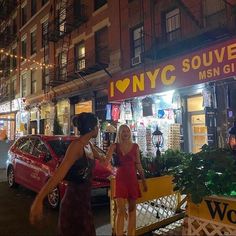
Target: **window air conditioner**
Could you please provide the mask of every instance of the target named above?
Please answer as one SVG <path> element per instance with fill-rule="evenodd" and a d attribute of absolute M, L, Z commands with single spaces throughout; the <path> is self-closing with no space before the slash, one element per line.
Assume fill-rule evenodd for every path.
<path fill-rule="evenodd" d="M 142 62 L 141 57 L 141 55 L 139 55 L 137 56 L 132 58 L 131 61 L 132 66 L 134 66 L 140 64 Z"/>

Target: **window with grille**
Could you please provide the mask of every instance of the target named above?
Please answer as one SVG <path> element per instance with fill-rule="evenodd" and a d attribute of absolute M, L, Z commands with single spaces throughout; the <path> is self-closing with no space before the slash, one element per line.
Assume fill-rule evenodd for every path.
<path fill-rule="evenodd" d="M 27 94 L 27 74 L 22 74 L 21 79 L 21 83 L 22 97 L 25 97 Z"/>
<path fill-rule="evenodd" d="M 42 47 L 46 46 L 48 43 L 48 21 L 46 21 L 42 23 Z"/>
<path fill-rule="evenodd" d="M 136 57 L 141 56 L 141 55 L 144 51 L 144 41 L 143 26 L 139 26 L 132 30 L 132 57 Z"/>
<path fill-rule="evenodd" d="M 169 41 L 173 41 L 179 39 L 181 35 L 180 20 L 180 13 L 179 8 L 177 8 L 169 12 L 165 15 L 166 25 L 166 32 L 167 40 Z"/>
<path fill-rule="evenodd" d="M 77 71 L 81 70 L 85 68 L 85 46 L 84 42 L 82 42 L 78 44 L 75 47 L 75 61 L 76 69 Z"/>
<path fill-rule="evenodd" d="M 36 45 L 36 30 L 32 32 L 31 33 L 31 55 L 35 53 L 36 53 L 36 48 L 37 50 Z"/>
<path fill-rule="evenodd" d="M 65 27 L 66 21 L 66 9 L 67 8 L 63 7 L 58 11 L 59 17 L 58 16 L 59 23 L 58 21 L 59 25 L 59 29 L 60 35 L 64 34 L 66 29 Z"/>
<path fill-rule="evenodd" d="M 107 3 L 107 0 L 94 0 L 94 10 L 97 10 L 98 9 Z"/>
<path fill-rule="evenodd" d="M 108 64 L 109 62 L 109 56 L 108 39 L 108 29 L 109 28 L 105 27 L 95 33 L 95 48 L 96 58 L 95 58 L 97 63 Z"/>
<path fill-rule="evenodd" d="M 36 72 L 37 71 L 33 70 L 31 72 L 31 94 L 35 94 L 37 91 L 37 85 L 36 76 Z"/>
<path fill-rule="evenodd" d="M 66 64 L 67 66 L 67 53 L 65 52 L 63 52 L 59 54 L 58 58 L 59 70 L 58 79 L 64 80 L 66 79 L 67 71 Z"/>

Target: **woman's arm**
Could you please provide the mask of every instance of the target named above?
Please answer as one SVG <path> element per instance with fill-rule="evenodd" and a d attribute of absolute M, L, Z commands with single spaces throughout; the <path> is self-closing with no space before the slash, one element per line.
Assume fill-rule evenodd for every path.
<path fill-rule="evenodd" d="M 116 143 L 112 143 L 114 144 L 111 144 L 106 154 L 107 161 L 110 162 L 113 154 L 114 153 L 116 152 Z"/>
<path fill-rule="evenodd" d="M 106 160 L 106 156 L 104 152 L 104 155 L 103 155 L 99 153 L 94 145 L 90 143 L 90 146 L 92 150 L 94 158 L 99 160 L 100 162 L 104 162 Z"/>
<path fill-rule="evenodd" d="M 64 158 L 62 162 L 53 175 L 44 186 L 37 195 L 32 205 L 30 215 L 30 221 L 33 225 L 34 224 L 36 220 L 40 219 L 42 216 L 42 211 L 43 199 L 47 196 L 49 192 L 53 190 L 53 188 L 59 184 L 59 183 L 65 176 L 71 167 L 77 159 L 83 156 L 83 148 L 82 143 L 78 145 L 78 141 L 73 141 L 69 146 L 67 150 Z"/>
<path fill-rule="evenodd" d="M 137 148 L 136 159 L 136 163 L 135 161 L 136 168 L 141 178 L 143 187 L 143 191 L 145 192 L 147 191 L 147 187 L 145 177 L 143 168 L 141 162 L 140 158 L 140 154 L 139 147 Z"/>

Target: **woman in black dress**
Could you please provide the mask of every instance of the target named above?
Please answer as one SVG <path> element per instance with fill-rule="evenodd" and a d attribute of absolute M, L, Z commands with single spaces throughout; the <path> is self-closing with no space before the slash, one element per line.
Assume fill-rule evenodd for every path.
<path fill-rule="evenodd" d="M 30 216 L 30 222 L 34 224 L 42 218 L 43 210 L 43 200 L 54 187 L 58 185 L 58 183 L 64 179 L 68 180 L 68 185 L 64 196 L 61 203 L 58 222 L 59 234 L 61 236 L 75 235 L 86 236 L 96 236 L 91 209 L 91 201 L 90 203 L 92 172 L 95 162 L 94 157 L 102 159 L 93 147 L 89 140 L 96 137 L 98 133 L 98 118 L 92 113 L 81 113 L 73 119 L 73 123 L 78 129 L 80 133 L 80 137 L 71 143 L 62 162 L 54 174 L 47 183 L 41 190 L 36 197 L 31 207 Z"/>

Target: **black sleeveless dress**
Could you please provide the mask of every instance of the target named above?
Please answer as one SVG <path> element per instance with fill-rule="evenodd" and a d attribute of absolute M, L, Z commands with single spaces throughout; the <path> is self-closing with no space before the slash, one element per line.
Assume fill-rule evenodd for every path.
<path fill-rule="evenodd" d="M 59 236 L 94 236 L 96 235 L 91 208 L 91 193 L 92 171 L 95 164 L 95 160 L 88 157 L 84 153 L 85 156 L 76 161 L 69 171 L 65 178 L 69 182 L 64 196 L 61 202 L 60 209 L 58 224 L 59 232 Z"/>

